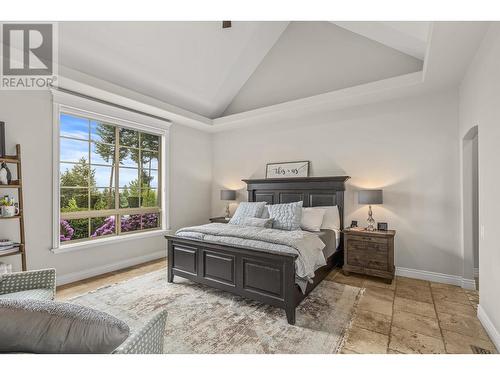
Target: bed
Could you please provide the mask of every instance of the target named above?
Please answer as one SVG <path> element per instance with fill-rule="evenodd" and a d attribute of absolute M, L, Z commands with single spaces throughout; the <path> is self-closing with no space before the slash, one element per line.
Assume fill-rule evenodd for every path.
<path fill-rule="evenodd" d="M 284 309 L 289 324 L 295 324 L 295 309 L 300 303 L 328 274 L 334 266 L 343 264 L 342 233 L 338 232 L 334 240 L 340 245 L 327 252 L 326 265 L 315 270 L 314 276 L 305 288 L 300 288 L 296 281 L 296 265 L 297 255 L 273 250 L 225 244 L 217 242 L 186 238 L 175 235 L 167 235 L 168 249 L 168 282 L 174 282 L 174 275 L 235 294 Z M 304 207 L 338 206 L 341 229 L 345 223 L 343 217 L 345 182 L 349 177 L 345 176 L 329 177 L 287 178 L 242 180 L 247 184 L 248 202 L 265 202 L 269 204 L 288 203 L 302 201 Z M 325 243 L 325 237 L 332 234 L 320 234 Z"/>

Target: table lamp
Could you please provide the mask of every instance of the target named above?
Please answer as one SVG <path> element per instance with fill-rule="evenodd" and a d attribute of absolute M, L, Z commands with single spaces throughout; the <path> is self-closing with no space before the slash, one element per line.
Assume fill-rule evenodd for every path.
<path fill-rule="evenodd" d="M 375 229 L 374 225 L 375 221 L 373 218 L 372 208 L 371 205 L 379 204 L 383 204 L 383 190 L 360 190 L 358 194 L 358 203 L 360 204 L 369 205 L 368 217 L 367 221 L 368 225 L 365 229 L 369 231 L 374 231 Z"/>
<path fill-rule="evenodd" d="M 230 214 L 229 201 L 233 201 L 236 200 L 236 191 L 234 190 L 220 190 L 220 199 L 224 201 L 228 201 L 226 206 L 226 210 L 225 217 L 230 217 Z"/>

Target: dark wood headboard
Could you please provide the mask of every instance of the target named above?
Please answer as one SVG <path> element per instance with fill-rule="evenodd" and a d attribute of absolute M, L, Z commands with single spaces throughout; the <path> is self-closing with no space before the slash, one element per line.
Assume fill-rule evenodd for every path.
<path fill-rule="evenodd" d="M 317 177 L 295 178 L 261 179 L 249 179 L 243 180 L 247 185 L 248 197 L 248 201 L 253 202 L 265 201 L 271 204 L 287 203 L 303 201 L 303 207 L 326 206 L 330 206 L 337 205 L 339 209 L 341 228 L 344 228 L 344 200 L 345 182 L 351 177 L 347 176 L 335 176 L 333 177 Z"/>

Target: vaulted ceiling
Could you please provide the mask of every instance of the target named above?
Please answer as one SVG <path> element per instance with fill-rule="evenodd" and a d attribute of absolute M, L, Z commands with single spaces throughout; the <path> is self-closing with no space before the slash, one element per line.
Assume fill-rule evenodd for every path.
<path fill-rule="evenodd" d="M 233 22 L 231 28 L 222 29 L 221 22 L 62 22 L 59 27 L 59 63 L 64 66 L 151 97 L 211 119 L 308 97 L 422 70 L 429 26 L 428 22 Z"/>

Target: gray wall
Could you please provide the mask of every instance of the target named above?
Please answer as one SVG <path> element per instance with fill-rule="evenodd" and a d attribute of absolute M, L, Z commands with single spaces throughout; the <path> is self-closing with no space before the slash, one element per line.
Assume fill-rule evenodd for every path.
<path fill-rule="evenodd" d="M 227 115 L 332 91 L 422 70 L 422 61 L 328 22 L 291 22 L 273 47 L 227 108 L 223 115 Z"/>
<path fill-rule="evenodd" d="M 500 163 L 499 147 L 500 143 L 500 84 L 500 24 L 492 23 L 460 87 L 460 135 L 461 139 L 473 126 L 478 126 L 479 142 L 479 220 L 480 228 L 479 245 L 480 305 L 499 335 L 500 329 L 500 303 L 498 287 L 500 283 L 500 254 L 498 242 L 498 218 L 500 210 L 500 203 L 498 196 L 500 181 L 499 167 Z M 497 341 L 497 348 L 500 343 Z"/>
<path fill-rule="evenodd" d="M 120 268 L 133 262 L 144 260 L 164 254 L 166 241 L 161 237 L 134 240 L 61 254 L 55 254 L 50 251 L 52 243 L 52 97 L 48 92 L 14 91 L 0 91 L 0 119 L 6 123 L 7 148 L 9 153 L 15 153 L 15 143 L 22 144 L 24 199 L 27 255 L 29 269 L 56 267 L 59 280 L 81 278 L 115 268 Z M 209 134 L 174 124 L 171 128 L 170 139 L 170 205 L 169 209 L 172 228 L 205 222 L 209 215 L 210 205 L 211 171 L 211 139 Z M 17 220 L 2 221 L 0 228 L 0 237 L 15 237 L 18 232 Z M 4 257 L 0 261 L 12 263 L 17 270 L 20 266 L 19 257 Z M 191 152 L 194 147 L 196 153 Z"/>
<path fill-rule="evenodd" d="M 225 204 L 220 201 L 218 191 L 222 188 L 240 188 L 239 199 L 246 200 L 245 186 L 241 178 L 264 177 L 266 163 L 280 161 L 311 160 L 312 176 L 351 175 L 346 196 L 346 218 L 348 223 L 355 218 L 362 224 L 366 223 L 367 207 L 358 205 L 356 190 L 363 188 L 384 188 L 384 205 L 373 207 L 376 221 L 388 221 L 390 228 L 398 230 L 396 241 L 396 266 L 462 276 L 462 256 L 459 246 L 459 174 L 457 125 L 458 121 L 457 90 L 441 93 L 380 103 L 285 120 L 272 118 L 260 125 L 214 134 L 214 149 L 212 204 L 212 215 L 223 214 Z"/>

